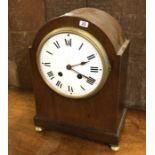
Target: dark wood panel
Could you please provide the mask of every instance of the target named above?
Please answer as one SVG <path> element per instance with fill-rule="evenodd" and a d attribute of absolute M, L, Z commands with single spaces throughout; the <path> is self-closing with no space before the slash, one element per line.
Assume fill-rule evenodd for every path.
<path fill-rule="evenodd" d="M 56 17 L 68 12 L 74 9 L 80 8 L 82 7 L 86 7 L 86 0 L 65 0 L 67 1 L 61 0 L 45 0 L 46 12 L 46 17 L 47 21 L 54 17 Z"/>
<path fill-rule="evenodd" d="M 121 3 L 117 0 L 110 0 L 106 1 L 106 0 L 105 1 L 99 0 L 87 0 L 87 6 L 89 7 L 93 7 L 103 10 L 107 12 L 113 16 L 118 20 L 120 19 L 122 13 L 123 3 Z"/>
<path fill-rule="evenodd" d="M 126 100 L 125 102 L 127 107 L 133 107 L 137 109 L 142 108 L 140 109 L 145 109 L 146 105 L 145 104 L 146 96 L 145 98 L 146 90 L 145 92 L 146 87 L 145 82 L 146 79 L 145 74 L 145 62 L 144 64 L 143 60 L 139 61 L 135 59 L 129 59 L 128 71 L 128 75 L 127 80 L 128 81 L 127 86 L 126 96 Z"/>
<path fill-rule="evenodd" d="M 12 39 L 11 35 L 10 28 L 8 28 L 8 57 L 11 58 L 14 54 L 13 46 Z"/>
<path fill-rule="evenodd" d="M 41 0 L 19 0 L 9 0 L 9 19 L 10 29 L 13 31 L 36 31 L 44 22 L 44 8 L 43 1 Z"/>
<path fill-rule="evenodd" d="M 42 133 L 36 133 L 34 129 L 34 125 L 32 119 L 35 113 L 35 109 L 33 93 L 31 92 L 10 89 L 9 92 L 9 137 L 8 141 L 9 145 L 9 155 L 103 155 L 111 155 L 115 153 L 110 150 L 109 146 L 91 141 L 89 141 L 75 137 L 74 137 L 57 132 L 53 131 L 45 131 Z M 115 154 L 121 155 L 145 155 L 145 150 L 146 146 L 145 141 L 145 112 L 131 111 L 128 113 L 125 125 L 121 139 L 120 144 L 120 151 Z"/>
<path fill-rule="evenodd" d="M 36 33 L 36 31 L 12 31 L 10 32 L 11 38 L 11 42 L 13 46 L 13 50 L 10 54 L 9 59 L 13 61 L 12 62 L 16 64 L 17 68 L 16 69 L 18 81 L 20 87 L 31 88 L 32 86 L 31 70 L 30 69 L 29 55 L 28 51 L 29 49 L 29 45 L 31 45 L 33 40 Z M 13 67 L 13 66 L 10 65 L 10 70 L 16 70 Z M 13 85 L 13 83 L 9 83 L 12 85 Z M 10 79 L 12 78 L 14 77 L 10 77 Z"/>
<path fill-rule="evenodd" d="M 26 54 L 21 51 L 25 49 L 28 50 L 28 47 L 31 45 L 35 35 L 36 35 L 36 31 L 10 31 L 11 39 L 14 51 L 14 53 L 13 51 L 11 55 L 10 53 L 10 59 L 18 59 L 18 57 L 23 56 L 21 55 Z"/>
<path fill-rule="evenodd" d="M 146 69 L 145 71 L 145 67 L 146 48 L 145 50 L 146 43 L 146 39 L 145 41 L 146 35 L 146 30 L 145 9 L 146 5 L 145 4 L 145 0 L 127 0 L 122 2 L 124 7 L 123 6 L 122 12 L 121 23 L 123 27 L 128 38 L 131 38 L 132 41 L 130 51 L 128 67 L 128 75 L 127 80 L 128 78 L 126 97 L 126 104 L 128 107 L 132 107 L 145 110 L 146 104 L 146 95 L 145 90 L 146 86 L 145 79 L 146 81 L 145 75 Z"/>
<path fill-rule="evenodd" d="M 9 72 L 15 74 L 9 74 L 9 79 L 17 79 L 9 83 L 10 85 L 17 86 L 17 82 L 18 83 L 18 87 L 29 88 L 33 87 L 32 86 L 31 81 L 31 76 L 29 58 L 28 52 L 29 50 L 28 48 L 32 43 L 34 37 L 39 28 L 45 23 L 44 10 L 44 4 L 42 0 L 26 0 L 28 1 L 22 0 L 21 1 L 15 0 L 9 0 L 9 39 L 10 37 L 9 44 L 9 58 L 12 62 L 9 64 L 13 64 L 15 65 L 9 65 L 9 70 L 13 72 Z"/>

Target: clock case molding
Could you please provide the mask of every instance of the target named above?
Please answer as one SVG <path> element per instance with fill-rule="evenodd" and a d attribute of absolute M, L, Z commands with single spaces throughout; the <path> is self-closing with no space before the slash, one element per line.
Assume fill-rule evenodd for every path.
<path fill-rule="evenodd" d="M 35 38 L 32 46 L 30 49 L 30 57 L 32 73 L 33 88 L 35 96 L 36 110 L 36 114 L 34 118 L 34 125 L 46 129 L 55 129 L 60 131 L 78 136 L 89 139 L 109 144 L 118 145 L 119 141 L 120 133 L 124 123 L 126 112 L 126 108 L 124 107 L 125 93 L 126 84 L 127 68 L 128 54 L 130 41 L 125 39 L 121 28 L 117 21 L 111 16 L 105 12 L 97 9 L 91 8 L 80 8 L 82 9 L 77 9 L 70 12 L 54 19 L 49 22 L 41 28 Z M 102 45 L 105 49 L 107 53 L 111 66 L 111 70 L 108 78 L 105 84 L 99 92 L 93 96 L 88 98 L 76 99 L 67 98 L 60 95 L 51 90 L 46 84 L 43 80 L 38 70 L 36 56 L 37 50 L 40 43 L 43 38 L 50 32 L 56 29 L 63 27 L 72 27 L 79 28 L 87 32 L 96 37 L 96 38 Z M 89 27 L 80 27 L 78 22 L 82 20 L 89 23 Z"/>

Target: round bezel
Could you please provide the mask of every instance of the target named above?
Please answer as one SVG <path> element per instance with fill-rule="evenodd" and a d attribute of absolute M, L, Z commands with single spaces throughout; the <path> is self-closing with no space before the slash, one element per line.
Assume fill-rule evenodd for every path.
<path fill-rule="evenodd" d="M 83 30 L 78 28 L 72 27 L 64 27 L 62 28 L 58 28 L 48 33 L 41 41 L 38 47 L 37 52 L 36 58 L 37 64 L 39 71 L 40 74 L 45 83 L 54 91 L 59 94 L 65 97 L 73 98 L 77 98 L 77 99 L 89 97 L 95 94 L 102 88 L 106 81 L 108 77 L 109 73 L 109 72 L 111 69 L 110 63 L 109 62 L 108 57 L 104 48 L 98 40 L 92 35 L 86 31 Z M 97 87 L 88 94 L 87 94 L 80 96 L 76 96 L 72 95 L 72 96 L 61 92 L 57 89 L 51 85 L 50 84 L 49 80 L 47 80 L 47 79 L 42 71 L 40 66 L 40 62 L 39 57 L 40 59 L 40 53 L 43 46 L 47 40 L 53 36 L 62 33 L 72 33 L 78 35 L 82 37 L 88 41 L 94 46 L 98 53 L 101 59 L 102 63 L 103 67 L 104 65 L 104 70 L 102 76 L 102 77 Z"/>

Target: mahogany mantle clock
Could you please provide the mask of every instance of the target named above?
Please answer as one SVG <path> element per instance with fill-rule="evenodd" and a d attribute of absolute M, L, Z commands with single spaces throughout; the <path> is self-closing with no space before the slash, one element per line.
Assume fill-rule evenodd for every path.
<path fill-rule="evenodd" d="M 68 133 L 85 138 L 109 144 L 113 150 L 118 150 L 118 146 L 120 134 L 125 118 L 126 110 L 123 105 L 125 93 L 128 54 L 129 46 L 129 41 L 124 38 L 122 30 L 118 22 L 110 15 L 103 11 L 93 8 L 79 8 L 54 19 L 49 22 L 42 27 L 36 36 L 31 49 L 30 50 L 30 56 L 33 79 L 33 84 L 36 106 L 36 115 L 34 118 L 34 122 L 36 127 L 36 131 L 41 131 L 44 129 L 54 129 Z"/>

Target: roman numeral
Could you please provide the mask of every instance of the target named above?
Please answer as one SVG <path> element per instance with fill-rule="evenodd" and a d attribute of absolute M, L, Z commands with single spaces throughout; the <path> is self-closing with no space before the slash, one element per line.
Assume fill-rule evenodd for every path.
<path fill-rule="evenodd" d="M 54 54 L 48 51 L 45 51 L 48 53 L 52 55 Z"/>
<path fill-rule="evenodd" d="M 51 63 L 42 63 L 44 66 L 49 67 L 51 66 Z"/>
<path fill-rule="evenodd" d="M 65 41 L 66 46 L 70 46 L 71 48 L 72 40 L 71 39 L 67 40 L 66 38 Z"/>
<path fill-rule="evenodd" d="M 57 86 L 61 88 L 62 88 L 62 84 L 61 81 L 57 81 L 56 86 Z"/>
<path fill-rule="evenodd" d="M 91 84 L 92 86 L 96 80 L 90 77 L 87 79 L 87 83 Z"/>
<path fill-rule="evenodd" d="M 89 60 L 90 60 L 96 57 L 95 56 L 94 54 L 91 55 L 86 58 Z"/>
<path fill-rule="evenodd" d="M 56 47 L 56 48 L 60 48 L 60 46 L 58 42 L 59 41 L 54 41 L 56 42 L 53 42 Z"/>
<path fill-rule="evenodd" d="M 85 92 L 85 88 L 84 87 L 80 85 L 81 89 L 83 89 Z"/>
<path fill-rule="evenodd" d="M 84 43 L 82 43 L 79 48 L 79 51 L 81 49 Z"/>
<path fill-rule="evenodd" d="M 54 77 L 54 75 L 52 71 L 48 71 L 50 72 L 47 72 L 47 74 L 51 79 L 51 81 Z"/>
<path fill-rule="evenodd" d="M 90 70 L 90 72 L 97 73 L 98 73 L 99 69 L 98 67 L 92 67 L 91 65 Z"/>
<path fill-rule="evenodd" d="M 71 93 L 73 93 L 74 90 L 73 90 L 72 86 L 68 86 L 68 91 Z"/>

